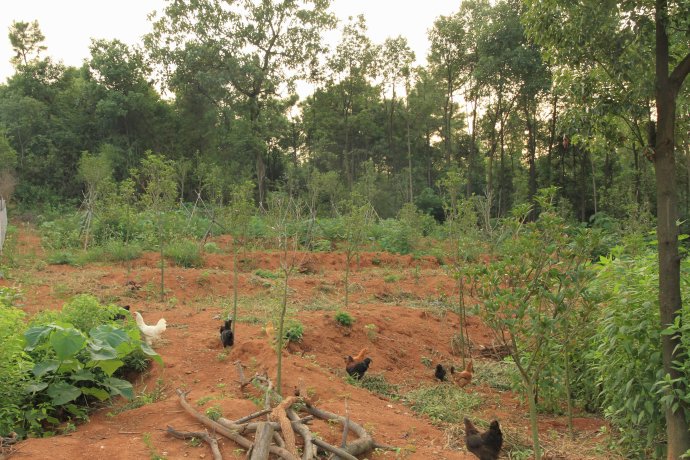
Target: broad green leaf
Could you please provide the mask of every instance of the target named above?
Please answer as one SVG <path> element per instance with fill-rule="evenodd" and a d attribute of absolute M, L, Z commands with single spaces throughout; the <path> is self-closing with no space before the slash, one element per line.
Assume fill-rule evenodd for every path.
<path fill-rule="evenodd" d="M 132 399 L 134 396 L 133 388 L 130 382 L 112 377 L 107 378 L 102 384 L 107 387 L 112 395 L 120 395 L 128 399 Z"/>
<path fill-rule="evenodd" d="M 35 393 L 41 391 L 49 386 L 47 382 L 35 382 L 26 386 L 24 391 L 27 393 Z"/>
<path fill-rule="evenodd" d="M 32 370 L 32 372 L 36 377 L 40 377 L 48 372 L 52 372 L 57 370 L 60 364 L 60 362 L 56 360 L 48 360 L 37 363 Z"/>
<path fill-rule="evenodd" d="M 64 381 L 59 381 L 48 386 L 47 393 L 51 398 L 54 405 L 58 406 L 74 400 L 82 394 L 82 390 Z"/>
<path fill-rule="evenodd" d="M 54 331 L 50 338 L 50 343 L 56 354 L 58 359 L 62 360 L 73 357 L 76 353 L 84 347 L 86 340 L 81 332 L 73 328 L 67 329 L 59 329 Z"/>
<path fill-rule="evenodd" d="M 49 335 L 55 328 L 54 324 L 45 326 L 32 327 L 26 330 L 24 337 L 26 342 L 25 351 L 31 351 L 36 348 L 43 339 Z"/>
<path fill-rule="evenodd" d="M 118 359 L 111 359 L 109 360 L 98 361 L 95 365 L 95 367 L 101 368 L 106 375 L 111 376 L 118 369 L 124 365 L 124 362 Z"/>
<path fill-rule="evenodd" d="M 141 344 L 141 348 L 144 353 L 160 364 L 163 365 L 163 363 L 162 359 L 149 345 L 142 341 Z"/>
<path fill-rule="evenodd" d="M 97 377 L 89 370 L 85 369 L 81 369 L 71 375 L 70 378 L 73 382 L 88 381 L 94 382 L 98 381 Z"/>
<path fill-rule="evenodd" d="M 117 328 L 109 324 L 104 324 L 90 330 L 90 335 L 92 338 L 108 344 L 111 348 L 116 349 L 121 344 L 125 342 L 129 342 L 130 338 L 124 329 Z"/>
<path fill-rule="evenodd" d="M 110 395 L 107 391 L 100 388 L 92 388 L 82 387 L 81 390 L 83 394 L 93 396 L 102 401 L 109 399 Z"/>
<path fill-rule="evenodd" d="M 88 350 L 93 361 L 101 361 L 114 359 L 118 357 L 118 352 L 109 345 L 105 345 L 97 348 L 93 347 L 93 343 L 89 345 Z"/>

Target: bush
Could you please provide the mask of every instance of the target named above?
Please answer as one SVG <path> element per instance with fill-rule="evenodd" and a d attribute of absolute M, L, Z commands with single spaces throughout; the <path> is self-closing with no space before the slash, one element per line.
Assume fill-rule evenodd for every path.
<path fill-rule="evenodd" d="M 297 343 L 302 341 L 303 335 L 303 326 L 299 321 L 291 320 L 286 324 L 283 335 L 285 340 L 288 342 L 293 342 Z"/>
<path fill-rule="evenodd" d="M 195 243 L 189 240 L 179 240 L 170 244 L 164 248 L 164 255 L 173 260 L 176 265 L 188 268 L 196 268 L 203 267 L 204 263 L 198 244 Z"/>
<path fill-rule="evenodd" d="M 423 387 L 412 391 L 405 395 L 406 400 L 410 406 L 415 412 L 427 415 L 433 420 L 454 423 L 461 423 L 465 414 L 470 413 L 480 405 L 482 401 L 481 397 L 474 393 L 468 393 L 463 389 L 451 384 L 443 384 L 427 387 Z"/>
<path fill-rule="evenodd" d="M 352 326 L 354 319 L 346 312 L 345 312 L 340 311 L 335 314 L 335 319 L 336 323 L 340 324 L 340 325 L 348 327 Z"/>

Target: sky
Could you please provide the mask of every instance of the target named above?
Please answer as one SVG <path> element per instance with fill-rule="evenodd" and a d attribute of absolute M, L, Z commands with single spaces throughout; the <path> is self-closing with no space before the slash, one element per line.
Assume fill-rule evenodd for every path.
<path fill-rule="evenodd" d="M 149 31 L 151 26 L 146 16 L 153 10 L 163 11 L 165 0 L 17 0 L 0 0 L 2 4 L 0 19 L 0 83 L 4 83 L 14 72 L 11 64 L 12 50 L 7 33 L 13 21 L 37 21 L 45 37 L 46 55 L 69 66 L 80 66 L 89 55 L 88 48 L 92 38 L 103 39 L 117 39 L 130 45 L 141 42 L 140 38 Z M 458 10 L 461 0 L 332 0 L 331 10 L 343 23 L 350 16 L 364 14 L 368 28 L 368 35 L 374 43 L 381 44 L 387 38 L 401 35 L 407 39 L 416 56 L 418 64 L 423 64 L 428 50 L 427 32 L 438 16 L 452 14 Z"/>

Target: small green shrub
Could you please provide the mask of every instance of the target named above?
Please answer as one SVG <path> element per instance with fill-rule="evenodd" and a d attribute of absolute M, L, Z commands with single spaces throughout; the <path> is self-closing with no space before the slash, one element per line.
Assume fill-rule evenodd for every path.
<path fill-rule="evenodd" d="M 220 247 L 214 242 L 209 242 L 204 245 L 204 252 L 211 253 L 221 253 L 222 251 Z"/>
<path fill-rule="evenodd" d="M 400 399 L 399 386 L 386 381 L 385 376 L 381 374 L 371 374 L 367 373 L 361 380 L 357 380 L 348 375 L 348 382 L 352 384 L 368 390 L 373 393 L 392 399 Z"/>
<path fill-rule="evenodd" d="M 302 324 L 300 322 L 293 320 L 289 320 L 284 329 L 284 339 L 288 342 L 293 342 L 297 343 L 301 341 L 303 337 L 303 333 L 304 329 Z"/>
<path fill-rule="evenodd" d="M 189 240 L 179 240 L 174 242 L 173 242 L 164 248 L 164 255 L 173 260 L 174 263 L 179 266 L 189 268 L 198 268 L 203 266 L 204 262 L 198 244 Z"/>
<path fill-rule="evenodd" d="M 351 315 L 350 315 L 346 312 L 345 312 L 340 311 L 335 314 L 335 319 L 336 323 L 346 327 L 351 327 L 354 322 L 354 320 Z"/>
<path fill-rule="evenodd" d="M 270 270 L 258 269 L 255 271 L 255 275 L 259 276 L 260 278 L 269 279 L 277 279 L 282 275 L 269 271 Z"/>
<path fill-rule="evenodd" d="M 62 250 L 58 250 L 50 254 L 46 259 L 48 264 L 55 265 L 71 265 L 73 266 L 78 265 L 78 259 L 76 255 L 71 251 Z"/>
<path fill-rule="evenodd" d="M 208 408 L 205 412 L 206 416 L 212 420 L 217 420 L 222 417 L 222 412 L 220 407 L 216 405 L 213 406 Z"/>

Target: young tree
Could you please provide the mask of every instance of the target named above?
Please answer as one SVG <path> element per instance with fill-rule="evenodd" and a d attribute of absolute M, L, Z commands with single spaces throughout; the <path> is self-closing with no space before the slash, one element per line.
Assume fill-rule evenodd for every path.
<path fill-rule="evenodd" d="M 165 214 L 171 210 L 177 197 L 177 187 L 174 168 L 172 163 L 164 157 L 148 151 L 141 164 L 141 179 L 144 192 L 142 199 L 143 204 L 154 213 L 156 220 L 158 243 L 160 255 L 160 302 L 164 301 L 165 296 L 164 279 L 164 269 L 165 265 L 164 252 L 165 238 L 164 232 Z"/>
<path fill-rule="evenodd" d="M 282 191 L 278 191 L 269 194 L 267 216 L 273 236 L 276 240 L 280 254 L 280 268 L 283 279 L 283 290 L 280 302 L 276 345 L 277 361 L 277 375 L 275 388 L 279 395 L 282 395 L 282 352 L 285 330 L 285 320 L 287 312 L 287 305 L 290 277 L 301 263 L 303 256 L 297 252 L 300 246 L 300 237 L 298 229 L 301 224 L 300 220 L 302 213 L 302 203 Z"/>
<path fill-rule="evenodd" d="M 345 245 L 346 265 L 345 269 L 344 282 L 345 295 L 344 298 L 344 309 L 347 310 L 349 306 L 349 277 L 352 262 L 358 254 L 367 237 L 370 228 L 374 220 L 375 212 L 369 201 L 361 198 L 357 199 L 356 193 L 354 199 L 341 203 L 341 215 L 343 220 L 344 232 L 343 238 Z"/>
<path fill-rule="evenodd" d="M 493 330 L 495 339 L 508 350 L 520 374 L 529 410 L 535 459 L 539 460 L 542 456 L 538 433 L 536 397 L 542 371 L 550 362 L 555 340 L 561 324 L 567 316 L 564 309 L 575 306 L 575 298 L 570 299 L 569 305 L 559 298 L 564 292 L 564 277 L 573 275 L 571 268 L 576 269 L 581 262 L 571 266 L 574 260 L 581 261 L 589 256 L 589 252 L 585 251 L 574 256 L 567 244 L 567 227 L 563 218 L 556 213 L 553 204 L 555 188 L 540 191 L 537 200 L 541 210 L 539 218 L 533 222 L 526 221 L 532 209 L 530 205 L 515 206 L 512 217 L 507 218 L 505 237 L 497 242 L 494 257 L 479 277 L 479 311 L 484 322 Z"/>
<path fill-rule="evenodd" d="M 104 155 L 94 155 L 85 151 L 80 158 L 78 168 L 78 174 L 85 184 L 85 190 L 83 193 L 83 205 L 85 209 L 85 217 L 83 226 L 84 242 L 84 250 L 88 249 L 90 241 L 90 234 L 91 226 L 99 199 L 104 187 L 110 180 L 112 176 L 112 168 L 108 158 Z"/>
<path fill-rule="evenodd" d="M 254 185 L 250 180 L 241 184 L 237 184 L 231 189 L 230 196 L 230 201 L 225 209 L 226 215 L 226 221 L 233 239 L 233 317 L 232 330 L 234 334 L 235 325 L 237 321 L 238 294 L 239 284 L 239 266 L 238 255 L 241 249 L 245 248 L 250 221 L 254 211 L 253 198 L 252 192 Z"/>

